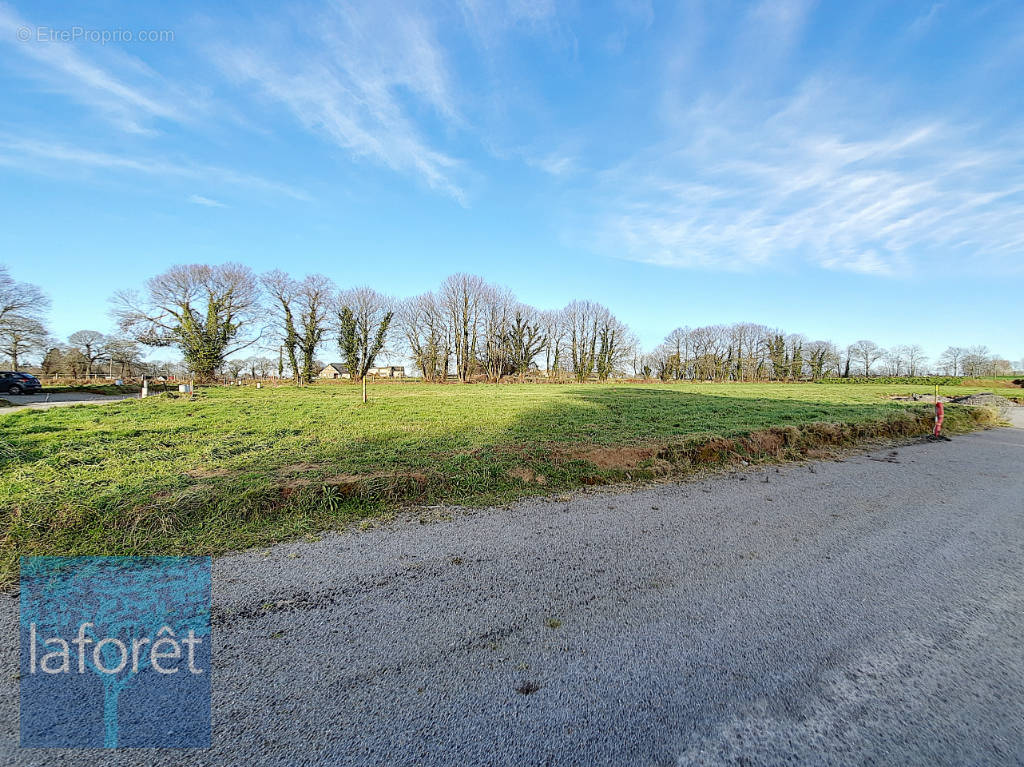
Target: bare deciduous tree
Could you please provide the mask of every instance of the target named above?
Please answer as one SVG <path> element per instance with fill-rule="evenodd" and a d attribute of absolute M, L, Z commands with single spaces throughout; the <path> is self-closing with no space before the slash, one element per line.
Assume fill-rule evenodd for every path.
<path fill-rule="evenodd" d="M 13 369 L 17 370 L 23 362 L 26 355 L 37 353 L 43 355 L 51 344 L 45 327 L 42 320 L 49 305 L 49 300 L 38 287 L 32 284 L 19 282 L 10 277 L 7 267 L 0 264 L 0 352 L 10 360 Z"/>
<path fill-rule="evenodd" d="M 920 375 L 927 361 L 927 359 L 921 346 L 916 344 L 903 347 L 905 356 L 905 360 L 907 367 L 907 373 L 910 377 Z"/>
<path fill-rule="evenodd" d="M 508 336 L 517 301 L 508 289 L 490 285 L 481 297 L 482 341 L 480 352 L 480 361 L 489 379 L 493 381 L 499 380 L 503 374 L 509 372 L 512 366 Z"/>
<path fill-rule="evenodd" d="M 440 299 L 447 315 L 455 360 L 456 372 L 460 380 L 464 382 L 470 379 L 477 369 L 479 339 L 483 304 L 490 290 L 490 286 L 479 276 L 459 273 L 448 277 L 441 286 Z"/>
<path fill-rule="evenodd" d="M 685 363 L 690 359 L 690 346 L 692 330 L 687 327 L 677 327 L 666 336 L 663 344 L 664 350 L 668 354 L 661 353 L 658 358 L 659 377 L 681 380 L 689 376 Z"/>
<path fill-rule="evenodd" d="M 107 337 L 106 348 L 111 368 L 117 368 L 121 377 L 131 377 L 142 368 L 142 354 L 137 341 L 131 338 Z"/>
<path fill-rule="evenodd" d="M 269 376 L 275 365 L 275 361 L 263 356 L 257 355 L 248 358 L 245 362 L 246 368 L 252 380 L 263 379 Z"/>
<path fill-rule="evenodd" d="M 549 376 L 558 377 L 563 367 L 563 355 L 566 332 L 566 326 L 564 313 L 559 311 L 545 311 L 540 313 L 540 319 L 545 339 L 544 349 L 545 353 L 545 370 Z"/>
<path fill-rule="evenodd" d="M 178 346 L 189 368 L 199 380 L 210 380 L 228 356 L 253 344 L 260 337 L 254 326 L 258 313 L 260 293 L 258 280 L 248 267 L 230 263 L 218 266 L 198 265 L 179 265 L 147 281 L 145 292 L 123 291 L 115 295 L 115 312 L 122 330 L 143 344 L 150 346 Z"/>
<path fill-rule="evenodd" d="M 276 269 L 262 276 L 261 281 L 269 297 L 277 327 L 276 334 L 281 344 L 282 353 L 287 353 L 294 380 L 300 384 L 313 382 L 317 374 L 314 363 L 314 357 L 328 330 L 335 286 L 328 278 L 320 274 L 307 275 L 301 282 Z"/>
<path fill-rule="evenodd" d="M 608 365 L 608 353 L 609 347 L 614 355 L 615 337 L 614 319 L 606 307 L 592 301 L 573 301 L 563 309 L 563 320 L 565 325 L 570 357 L 571 369 L 577 381 L 582 382 L 594 374 L 604 372 L 598 370 L 599 358 L 604 365 Z"/>
<path fill-rule="evenodd" d="M 403 302 L 398 313 L 401 330 L 413 360 L 425 380 L 430 381 L 444 381 L 447 375 L 451 353 L 450 334 L 445 312 L 434 293 L 426 293 Z"/>
<path fill-rule="evenodd" d="M 50 304 L 49 300 L 38 286 L 28 283 L 18 282 L 11 278 L 5 265 L 0 264 L 0 324 L 7 322 L 12 315 L 41 322 L 44 315 Z"/>
<path fill-rule="evenodd" d="M 87 375 L 92 375 L 95 362 L 102 357 L 105 352 L 104 346 L 106 336 L 98 331 L 90 330 L 80 330 L 71 334 L 68 338 L 68 342 L 72 347 L 80 352 L 87 362 Z"/>
<path fill-rule="evenodd" d="M 957 346 L 950 346 L 945 349 L 938 359 L 938 363 L 948 375 L 956 376 L 960 374 L 961 370 L 961 363 L 963 359 L 967 354 L 967 349 Z"/>
<path fill-rule="evenodd" d="M 885 350 L 882 357 L 884 374 L 891 376 L 899 376 L 905 373 L 907 365 L 906 358 L 906 348 L 902 345 L 896 345 Z"/>
<path fill-rule="evenodd" d="M 242 374 L 245 369 L 247 364 L 246 360 L 238 358 L 232 358 L 225 360 L 223 367 L 227 372 L 229 376 L 232 380 L 237 380 Z"/>
<path fill-rule="evenodd" d="M 851 359 L 859 363 L 863 368 L 863 375 L 869 377 L 871 366 L 885 355 L 885 350 L 872 341 L 863 339 L 851 345 L 847 351 Z"/>
<path fill-rule="evenodd" d="M 36 354 L 43 355 L 51 344 L 49 336 L 43 324 L 36 319 L 9 312 L 3 323 L 0 323 L 0 354 L 8 359 L 13 370 L 18 370 L 23 363 L 26 356 Z"/>
<path fill-rule="evenodd" d="M 269 299 L 271 311 L 276 323 L 276 330 L 275 334 L 280 342 L 280 352 L 282 356 L 286 353 L 291 368 L 293 380 L 301 383 L 297 354 L 298 344 L 298 332 L 296 328 L 294 303 L 298 292 L 298 283 L 287 274 L 278 269 L 262 275 L 260 279 Z"/>
<path fill-rule="evenodd" d="M 725 377 L 727 354 L 727 344 L 723 327 L 715 325 L 696 328 L 689 334 L 691 339 L 693 378 L 697 380 L 714 380 Z"/>
<path fill-rule="evenodd" d="M 964 376 L 979 376 L 992 375 L 994 370 L 994 357 L 986 345 L 976 345 L 967 349 L 961 360 L 961 365 Z"/>

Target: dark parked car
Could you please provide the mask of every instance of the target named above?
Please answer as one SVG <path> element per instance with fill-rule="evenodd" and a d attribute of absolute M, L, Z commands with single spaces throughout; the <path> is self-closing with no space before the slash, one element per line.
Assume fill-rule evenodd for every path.
<path fill-rule="evenodd" d="M 7 371 L 0 371 L 0 393 L 7 393 L 15 395 L 25 393 L 36 393 L 41 391 L 42 387 L 40 381 L 34 376 L 26 373 Z"/>

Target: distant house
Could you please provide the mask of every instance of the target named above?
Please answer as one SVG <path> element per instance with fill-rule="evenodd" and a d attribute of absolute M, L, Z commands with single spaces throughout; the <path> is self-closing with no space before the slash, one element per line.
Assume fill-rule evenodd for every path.
<path fill-rule="evenodd" d="M 403 366 L 384 366 L 382 367 L 368 368 L 368 375 L 384 378 L 405 378 L 405 370 Z"/>
<path fill-rule="evenodd" d="M 367 372 L 368 376 L 383 378 L 405 378 L 405 371 L 403 366 L 382 366 L 369 368 Z M 319 374 L 319 378 L 330 379 L 348 379 L 352 377 L 347 370 L 347 366 L 343 363 L 329 363 Z"/>
<path fill-rule="evenodd" d="M 339 362 L 340 363 L 329 363 L 319 374 L 319 378 L 330 379 L 347 379 L 351 377 L 344 364 Z"/>

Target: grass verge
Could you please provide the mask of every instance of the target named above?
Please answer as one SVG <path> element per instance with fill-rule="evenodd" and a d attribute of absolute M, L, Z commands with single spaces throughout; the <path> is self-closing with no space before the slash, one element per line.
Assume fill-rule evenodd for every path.
<path fill-rule="evenodd" d="M 300 537 L 387 515 L 399 504 L 488 504 L 611 482 L 683 475 L 705 466 L 813 457 L 817 449 L 852 445 L 869 440 L 913 437 L 931 431 L 931 406 L 891 402 L 884 397 L 907 387 L 766 385 L 434 386 L 411 384 L 378 388 L 369 406 L 360 405 L 357 387 L 246 390 L 229 387 L 204 390 L 194 398 L 170 396 L 110 404 L 13 413 L 0 420 L 0 583 L 9 584 L 16 576 L 18 555 L 153 554 L 212 554 Z M 984 409 L 949 406 L 945 428 L 956 433 L 993 424 L 995 415 Z"/>

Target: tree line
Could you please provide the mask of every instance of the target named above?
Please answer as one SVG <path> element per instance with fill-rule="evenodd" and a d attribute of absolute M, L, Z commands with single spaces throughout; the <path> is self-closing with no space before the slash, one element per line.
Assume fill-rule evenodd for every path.
<path fill-rule="evenodd" d="M 622 371 L 639 346 L 634 335 L 608 308 L 591 301 L 574 301 L 560 311 L 544 312 L 517 300 L 510 291 L 474 275 L 456 274 L 445 280 L 438 290 L 401 301 L 366 287 L 339 290 L 330 279 L 317 273 L 299 279 L 277 270 L 258 276 L 245 266 L 230 264 L 177 266 L 148 281 L 144 290 L 123 292 L 115 295 L 115 313 L 122 331 L 147 346 L 179 348 L 189 369 L 199 378 L 212 378 L 235 354 L 260 342 L 276 344 L 292 379 L 302 383 L 312 382 L 319 372 L 315 354 L 324 347 L 337 349 L 350 376 L 357 380 L 364 377 L 390 342 L 401 346 L 426 381 L 439 381 L 452 376 L 464 382 L 480 378 L 496 381 L 509 376 L 525 377 L 543 357 L 545 370 L 584 381 L 593 376 L 602 381 Z"/>
<path fill-rule="evenodd" d="M 508 289 L 490 284 L 476 275 L 456 274 L 446 279 L 437 290 L 399 302 L 397 326 L 403 343 L 421 376 L 428 381 L 444 380 L 450 372 L 462 382 L 481 376 L 494 381 L 511 376 L 523 377 L 532 370 L 542 370 L 582 381 L 594 377 L 602 381 L 621 371 L 639 347 L 636 337 L 607 307 L 593 301 L 573 301 L 561 310 L 541 311 L 518 300 Z"/>
<path fill-rule="evenodd" d="M 897 345 L 887 349 L 870 340 L 860 340 L 843 348 L 828 340 L 810 340 L 801 334 L 787 334 L 767 326 L 747 323 L 678 329 L 672 331 L 661 345 L 640 359 L 638 374 L 668 380 L 819 380 L 832 377 L 870 376 L 911 377 L 922 375 L 933 367 L 946 375 L 979 376 L 1005 375 L 1013 372 L 1012 364 L 996 357 L 984 346 L 947 348 L 932 367 L 920 345 Z"/>
<path fill-rule="evenodd" d="M 16 368 L 28 354 L 40 353 L 43 372 L 76 376 L 102 373 L 179 375 L 186 372 L 204 381 L 220 374 L 287 377 L 299 383 L 314 382 L 323 366 L 317 354 L 336 350 L 351 378 L 362 379 L 382 354 L 407 357 L 426 381 L 522 379 L 533 374 L 579 381 L 634 377 L 698 381 L 816 380 L 852 376 L 915 376 L 927 372 L 930 364 L 919 344 L 884 348 L 867 339 L 845 347 L 753 323 L 676 328 L 654 349 L 644 353 L 635 334 L 603 304 L 579 299 L 558 310 L 541 310 L 518 300 L 511 291 L 471 274 L 452 274 L 435 290 L 401 300 L 365 287 L 342 289 L 321 273 L 296 278 L 278 269 L 259 275 L 242 264 L 220 265 L 179 265 L 149 279 L 140 290 L 119 291 L 111 301 L 119 332 L 116 336 L 83 329 L 57 344 L 46 331 L 43 320 L 48 302 L 38 287 L 13 281 L 0 265 L 0 351 Z M 949 347 L 935 363 L 947 375 L 979 376 L 1011 373 L 1011 365 L 980 347 Z M 182 357 L 182 363 L 143 362 L 145 347 L 175 349 Z"/>

